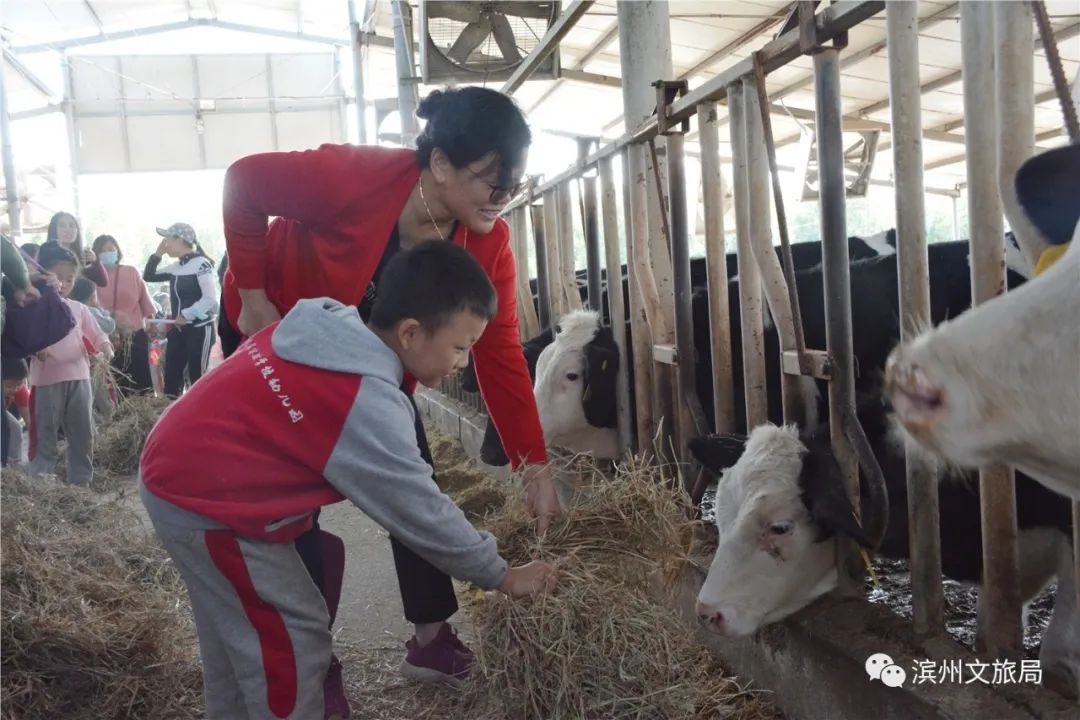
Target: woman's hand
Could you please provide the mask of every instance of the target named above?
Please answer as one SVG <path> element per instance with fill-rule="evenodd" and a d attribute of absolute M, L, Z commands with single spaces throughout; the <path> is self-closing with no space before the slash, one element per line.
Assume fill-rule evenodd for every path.
<path fill-rule="evenodd" d="M 14 302 L 21 307 L 30 304 L 40 299 L 40 292 L 31 283 L 27 288 L 21 289 L 16 289 L 13 294 Z"/>
<path fill-rule="evenodd" d="M 524 473 L 524 481 L 527 507 L 531 516 L 537 520 L 537 533 L 541 537 L 546 533 L 552 519 L 558 517 L 562 511 L 551 475 L 550 467 L 546 465 L 528 465 Z"/>
<path fill-rule="evenodd" d="M 166 254 L 166 250 L 167 238 L 163 238 L 156 249 L 153 254 L 160 258 Z"/>
<path fill-rule="evenodd" d="M 250 337 L 269 325 L 280 320 L 282 316 L 267 297 L 265 290 L 261 289 L 240 289 L 239 293 L 241 301 L 241 310 L 237 322 L 239 332 L 246 337 Z"/>
<path fill-rule="evenodd" d="M 190 323 L 185 316 L 181 313 L 178 313 L 174 320 L 174 326 L 179 328 Z"/>
<path fill-rule="evenodd" d="M 525 565 L 508 569 L 503 581 L 497 589 L 512 597 L 522 597 L 540 593 L 545 593 L 553 590 L 557 580 L 554 568 L 547 562 L 540 560 L 535 560 Z"/>
<path fill-rule="evenodd" d="M 83 252 L 82 258 L 84 265 L 91 265 L 97 261 L 97 255 L 93 250 L 89 249 L 85 249 Z"/>

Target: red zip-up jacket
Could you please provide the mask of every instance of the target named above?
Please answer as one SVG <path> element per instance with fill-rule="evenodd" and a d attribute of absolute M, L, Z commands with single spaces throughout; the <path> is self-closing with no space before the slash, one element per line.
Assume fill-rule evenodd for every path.
<path fill-rule="evenodd" d="M 264 288 L 270 300 L 283 315 L 300 299 L 328 296 L 348 305 L 358 305 L 370 283 L 409 194 L 419 181 L 420 169 L 413 150 L 326 144 L 312 151 L 250 155 L 235 162 L 226 173 L 223 218 L 229 261 L 223 288 L 224 314 L 235 329 L 240 309 L 239 289 Z M 521 348 L 516 310 L 516 271 L 506 223 L 500 218 L 491 232 L 479 236 L 460 224 L 451 241 L 463 246 L 482 266 L 497 291 L 499 311 L 473 349 L 474 365 L 483 398 L 513 466 L 546 462 L 545 444 L 529 376 Z M 270 216 L 277 218 L 267 227 Z"/>

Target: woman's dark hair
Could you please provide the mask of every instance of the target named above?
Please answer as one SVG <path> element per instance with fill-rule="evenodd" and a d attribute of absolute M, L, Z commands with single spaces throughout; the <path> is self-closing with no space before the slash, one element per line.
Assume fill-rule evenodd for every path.
<path fill-rule="evenodd" d="M 419 103 L 416 114 L 427 122 L 417 139 L 417 157 L 421 169 L 429 168 L 432 150 L 440 148 L 456 168 L 462 168 L 492 153 L 498 158 L 498 184 L 505 187 L 511 184 L 513 170 L 524 165 L 525 154 L 531 142 L 531 133 L 524 116 L 512 98 L 495 90 L 478 87 L 467 87 L 433 91 Z"/>
<path fill-rule="evenodd" d="M 40 245 L 35 243 L 24 243 L 19 248 L 28 256 L 36 261 L 40 250 Z"/>
<path fill-rule="evenodd" d="M 81 231 L 81 227 L 76 217 L 68 212 L 61 211 L 54 214 L 50 221 L 47 231 L 47 235 L 46 242 L 52 241 L 59 242 L 58 237 L 58 225 L 61 219 L 66 217 L 71 219 L 75 223 L 76 229 L 76 236 L 71 246 L 78 257 L 81 257 L 83 251 Z"/>
<path fill-rule="evenodd" d="M 429 332 L 434 332 L 450 321 L 457 312 L 467 311 L 486 320 L 493 318 L 497 310 L 497 295 L 484 270 L 470 254 L 462 248 L 445 241 L 434 240 L 419 244 L 411 250 L 399 253 L 386 266 L 379 281 L 378 294 L 372 309 L 370 324 L 377 329 L 388 330 L 407 317 L 417 320 Z"/>
<path fill-rule="evenodd" d="M 100 256 L 102 249 L 106 244 L 111 243 L 116 247 L 117 253 L 117 263 L 123 260 L 123 253 L 119 244 L 113 236 L 104 234 L 95 238 L 92 245 L 92 249 L 95 254 Z"/>
<path fill-rule="evenodd" d="M 71 251 L 54 241 L 44 244 L 40 250 L 37 262 L 43 269 L 47 271 L 59 263 L 68 263 L 73 264 L 77 270 L 80 266 L 77 256 Z"/>

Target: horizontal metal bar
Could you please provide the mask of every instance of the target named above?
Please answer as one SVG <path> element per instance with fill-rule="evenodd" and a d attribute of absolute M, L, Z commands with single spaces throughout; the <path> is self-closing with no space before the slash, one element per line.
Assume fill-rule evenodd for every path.
<path fill-rule="evenodd" d="M 809 362 L 809 377 L 828 381 L 831 377 L 831 361 L 826 351 L 808 349 L 805 354 Z M 782 355 L 782 370 L 785 375 L 801 375 L 798 351 L 784 351 Z"/>
<path fill-rule="evenodd" d="M 622 88 L 622 80 L 618 77 L 589 72 L 577 69 L 560 69 L 560 79 L 570 81 L 574 81 L 616 88 Z"/>
<path fill-rule="evenodd" d="M 677 346 L 673 344 L 658 344 L 653 346 L 653 360 L 658 363 L 673 366 L 677 366 L 679 357 Z"/>
<path fill-rule="evenodd" d="M 559 43 L 594 3 L 594 0 L 575 0 L 556 20 L 548 30 L 538 44 L 518 66 L 501 88 L 502 93 L 511 94 L 526 81 L 529 77 L 551 53 L 557 49 Z"/>
<path fill-rule="evenodd" d="M 182 21 L 109 32 L 48 42 L 10 47 L 16 53 L 29 53 L 47 51 L 56 51 L 126 39 L 176 31 L 194 27 L 212 27 L 222 29 L 297 40 L 321 44 L 344 46 L 352 44 L 348 35 L 341 38 L 322 36 L 250 25 L 208 18 L 190 18 Z"/>

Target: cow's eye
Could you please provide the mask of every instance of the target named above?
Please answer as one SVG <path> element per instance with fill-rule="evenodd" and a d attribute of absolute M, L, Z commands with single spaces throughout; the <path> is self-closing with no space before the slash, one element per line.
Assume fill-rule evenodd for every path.
<path fill-rule="evenodd" d="M 566 377 L 567 377 L 568 380 L 572 381 L 576 381 L 579 377 L 580 376 L 576 373 L 568 373 Z"/>
<path fill-rule="evenodd" d="M 793 523 L 790 521 L 783 521 L 770 524 L 769 527 L 769 532 L 775 536 L 781 536 L 790 533 L 793 528 Z"/>

